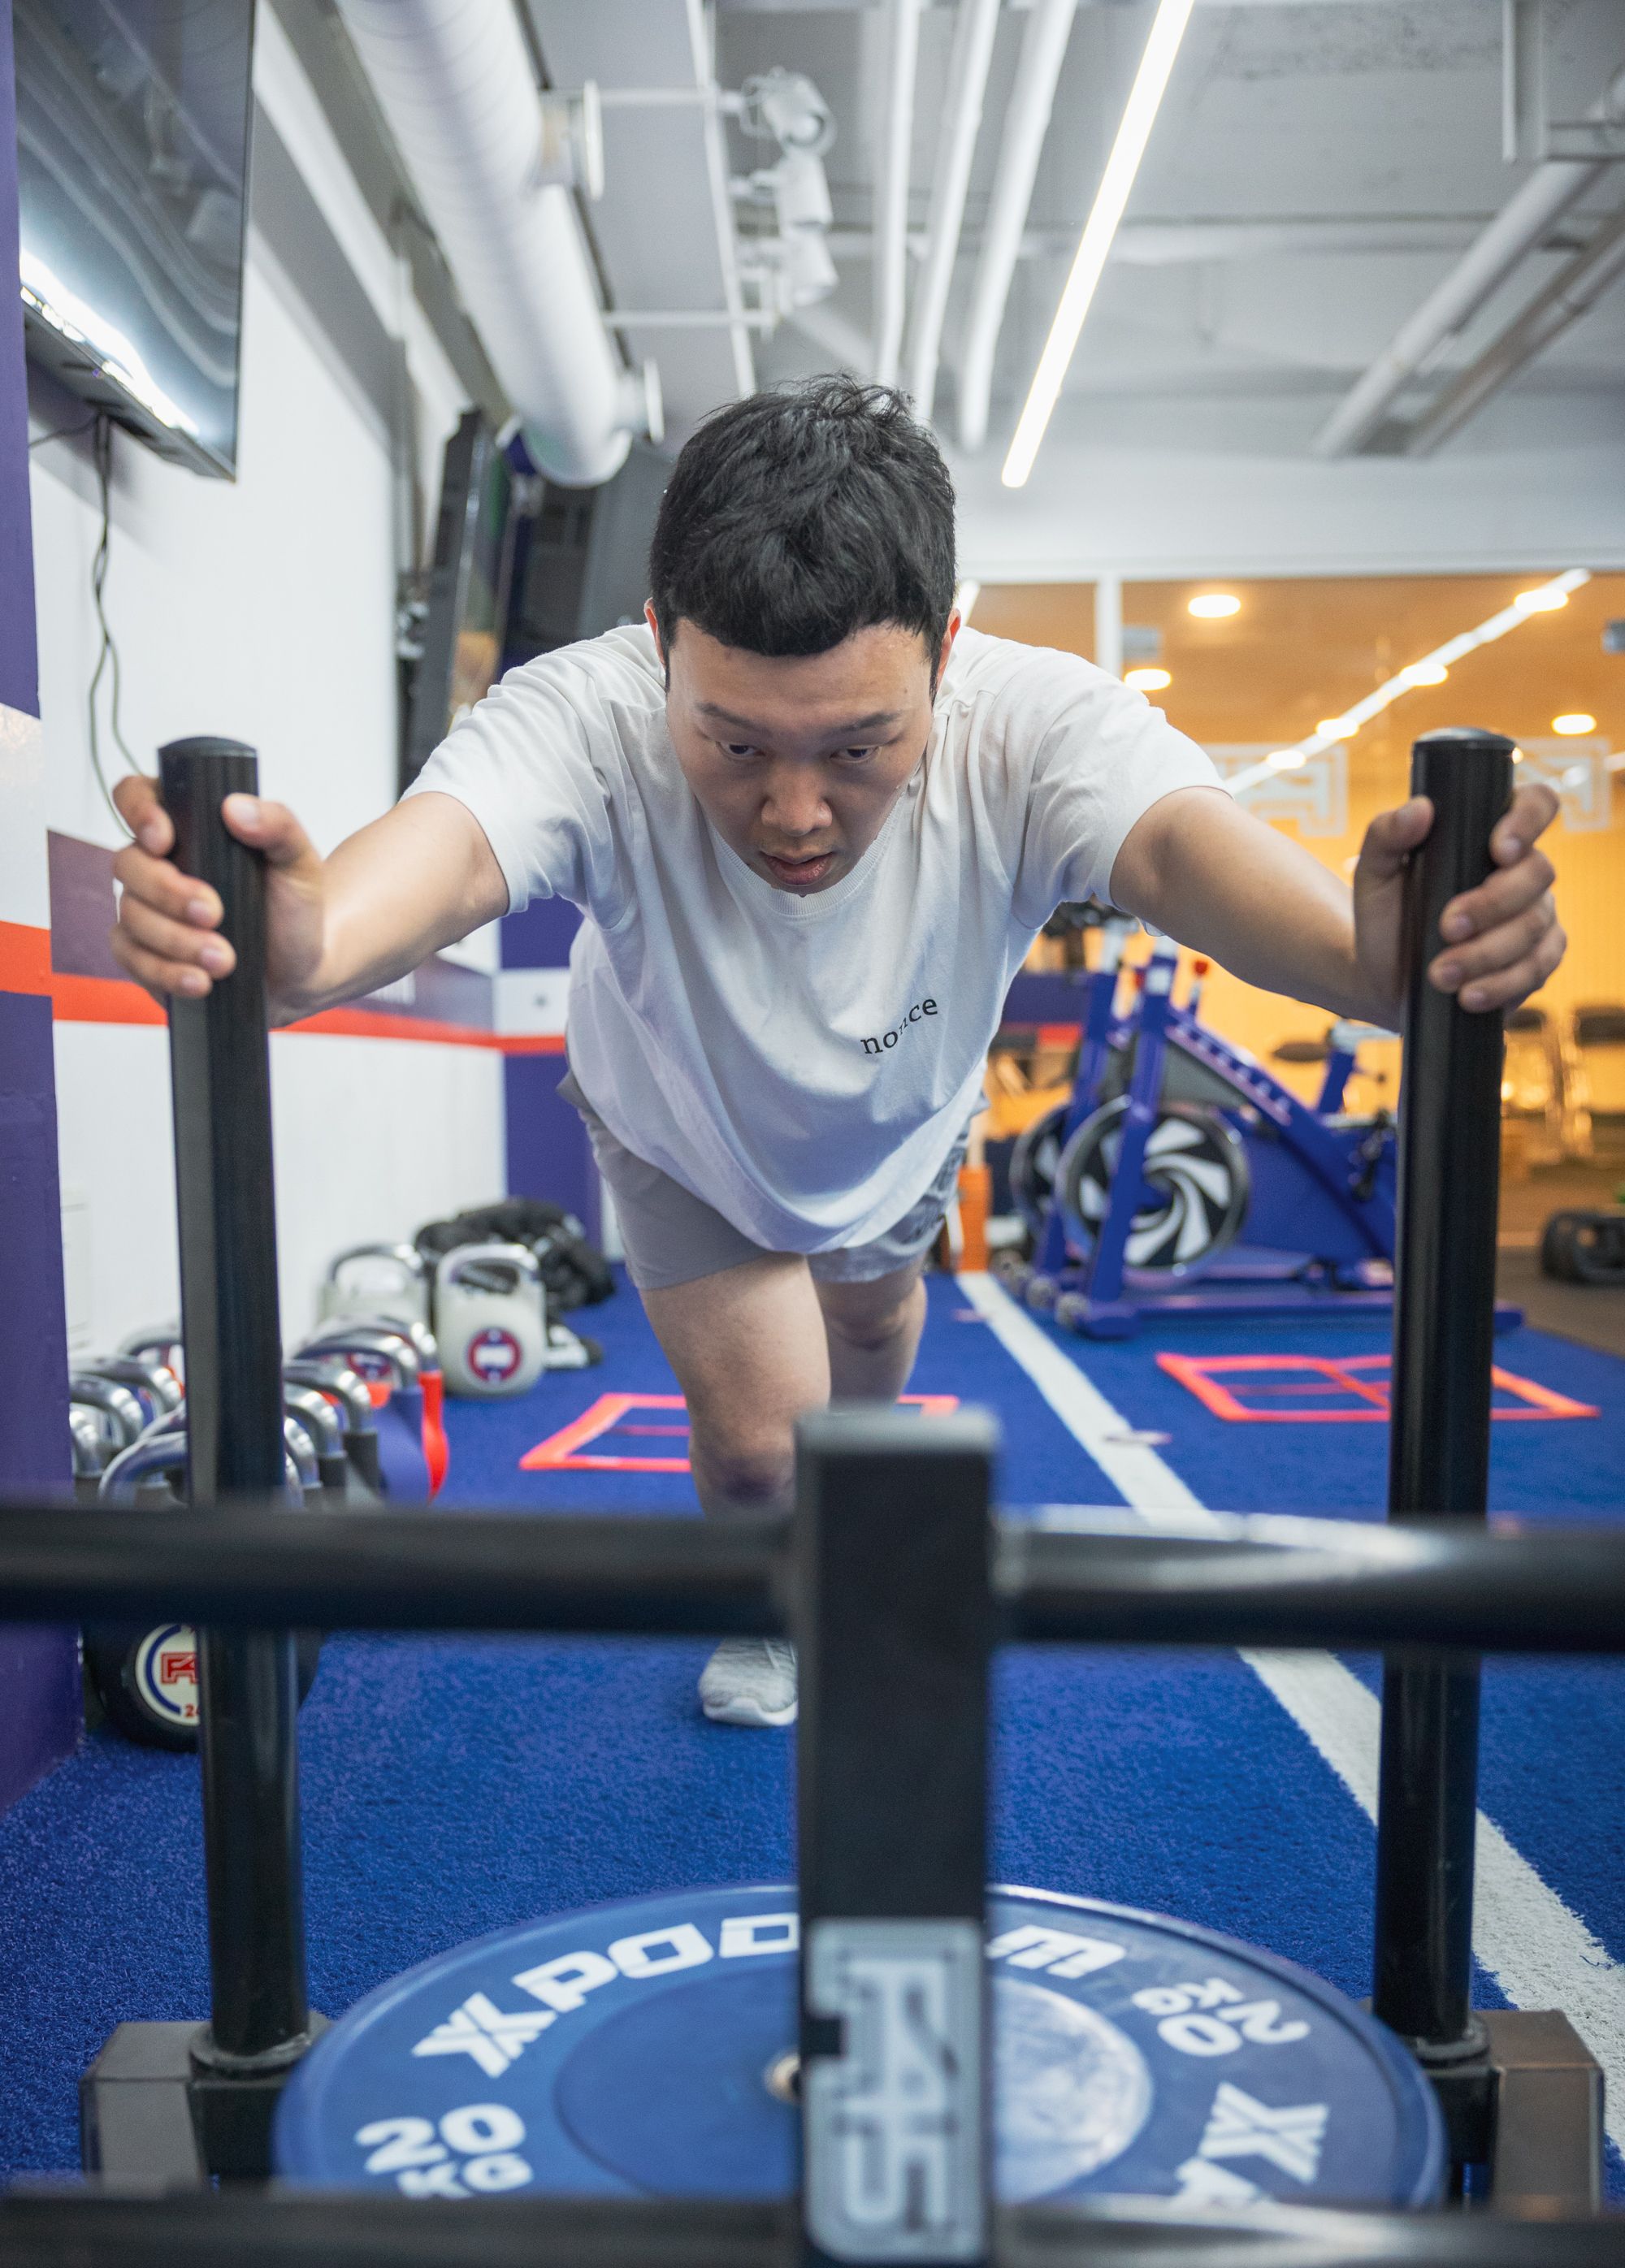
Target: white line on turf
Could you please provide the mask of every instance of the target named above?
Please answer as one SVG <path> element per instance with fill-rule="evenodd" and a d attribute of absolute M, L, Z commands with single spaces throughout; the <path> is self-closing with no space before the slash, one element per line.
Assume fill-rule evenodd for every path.
<path fill-rule="evenodd" d="M 1480 1812 L 1476 1837 L 1475 1953 L 1515 2007 L 1561 2008 L 1570 2018 L 1606 2071 L 1605 2119 L 1610 2139 L 1625 2150 L 1625 1973 L 1582 1920 L 1542 1879 L 1494 1822 Z M 1216 1517 L 1150 1446 L 1133 1440 L 1130 1423 L 991 1276 L 970 1273 L 958 1277 L 957 1287 L 1072 1434 L 1147 1525 L 1183 1531 Z M 1245 1651 L 1242 1656 L 1371 1819 L 1376 1818 L 1380 1712 L 1377 1697 L 1333 1655 L 1318 1652 Z"/>

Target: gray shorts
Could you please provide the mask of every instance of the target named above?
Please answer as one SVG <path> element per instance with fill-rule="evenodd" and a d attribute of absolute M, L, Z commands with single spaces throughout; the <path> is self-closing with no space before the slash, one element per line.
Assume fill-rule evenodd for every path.
<path fill-rule="evenodd" d="M 667 1174 L 629 1151 L 604 1124 L 567 1071 L 557 1091 L 575 1107 L 587 1128 L 597 1165 L 613 1196 L 628 1271 L 639 1291 L 659 1291 L 758 1258 L 767 1251 Z M 970 1136 L 968 1124 L 927 1191 L 883 1236 L 867 1243 L 807 1256 L 812 1277 L 824 1282 L 868 1282 L 892 1273 L 919 1259 L 930 1248 L 954 1195 Z"/>

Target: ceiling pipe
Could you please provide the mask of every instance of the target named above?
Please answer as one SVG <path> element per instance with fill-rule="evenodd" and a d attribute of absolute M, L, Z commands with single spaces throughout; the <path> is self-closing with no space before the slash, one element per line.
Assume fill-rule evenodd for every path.
<path fill-rule="evenodd" d="M 1587 313 L 1625 273 L 1625 211 L 1615 215 L 1583 254 L 1570 262 L 1466 371 L 1459 375 L 1417 423 L 1406 440 L 1409 454 L 1428 454 L 1455 433 L 1519 372 L 1543 353 L 1558 336 Z"/>
<path fill-rule="evenodd" d="M 712 0 L 720 14 L 761 16 L 767 13 L 816 12 L 838 14 L 862 14 L 871 11 L 875 0 Z M 1208 9 L 1291 7 L 1295 9 L 1347 10 L 1348 0 L 1197 0 L 1198 6 Z M 1124 0 L 1078 0 L 1081 5 L 1101 8 L 1124 4 Z M 1374 5 L 1415 8 L 1416 0 L 1372 0 Z M 1008 0 L 1013 11 L 1031 4 L 1030 0 Z"/>
<path fill-rule="evenodd" d="M 1482 219 L 1417 217 L 1343 218 L 1317 217 L 1292 220 L 1125 221 L 1108 254 L 1112 261 L 1140 265 L 1170 265 L 1296 256 L 1313 258 L 1461 251 L 1469 246 L 1483 224 Z M 1071 251 L 1075 242 L 1075 232 L 1054 232 L 1056 250 Z M 1577 249 L 1580 238 L 1559 232 L 1558 249 Z"/>
<path fill-rule="evenodd" d="M 646 428 L 645 380 L 626 372 L 606 335 L 576 211 L 558 169 L 543 158 L 543 114 L 513 0 L 338 0 L 339 11 L 467 310 L 519 419 L 529 454 L 539 470 L 564 486 L 592 487 L 609 479 L 625 460 L 632 433 Z"/>
<path fill-rule="evenodd" d="M 950 66 L 949 102 L 939 144 L 927 229 L 928 249 L 916 288 L 908 355 L 908 387 L 917 416 L 929 421 L 932 412 L 943 329 L 1001 0 L 960 0 Z"/>
<path fill-rule="evenodd" d="M 1322 459 L 1338 458 L 1359 451 L 1370 442 L 1407 385 L 1441 350 L 1448 346 L 1529 252 L 1540 243 L 1555 221 L 1608 173 L 1608 160 L 1551 159 L 1538 166 L 1456 266 L 1405 323 L 1343 399 L 1314 439 L 1311 453 Z M 1625 66 L 1585 116 L 1598 122 L 1617 122 L 1625 107 Z"/>
<path fill-rule="evenodd" d="M 1465 251 L 1489 217 L 1311 217 L 1295 219 L 1125 220 L 1115 236 L 1108 255 L 1112 263 L 1159 266 L 1293 256 L 1314 257 Z M 1027 227 L 1021 235 L 1017 256 L 1020 261 L 1069 256 L 1076 250 L 1076 227 Z M 865 227 L 831 228 L 825 235 L 826 247 L 836 259 L 868 261 L 874 255 L 874 233 Z M 1583 228 L 1560 226 L 1548 235 L 1541 248 L 1572 252 L 1584 249 L 1589 239 Z M 922 264 L 930 254 L 932 239 L 924 229 L 908 232 L 910 258 Z M 960 229 L 959 251 L 980 251 L 986 238 L 982 228 Z"/>
<path fill-rule="evenodd" d="M 986 443 L 994 354 L 1031 201 L 1036 177 L 1077 0 L 1034 0 L 1022 42 L 1016 80 L 1007 109 L 1002 138 L 972 292 L 958 375 L 958 429 L 961 446 L 977 452 Z"/>
<path fill-rule="evenodd" d="M 920 0 L 890 0 L 888 96 L 884 147 L 877 190 L 875 232 L 877 249 L 874 276 L 874 361 L 875 379 L 883 385 L 896 386 L 899 374 L 905 313 L 909 193 Z"/>

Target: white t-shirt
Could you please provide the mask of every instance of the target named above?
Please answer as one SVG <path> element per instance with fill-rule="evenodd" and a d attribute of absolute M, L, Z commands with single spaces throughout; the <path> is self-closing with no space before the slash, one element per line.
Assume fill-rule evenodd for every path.
<path fill-rule="evenodd" d="M 650 632 L 640 625 L 558 650 L 513 670 L 452 731 L 409 792 L 452 794 L 479 821 L 507 880 L 512 909 L 551 894 L 574 902 L 587 916 L 572 952 L 567 1041 L 574 1078 L 610 1131 L 768 1249 L 809 1254 L 864 1243 L 885 1233 L 927 1189 L 971 1113 L 1010 980 L 1057 903 L 1106 896 L 1117 852 L 1139 817 L 1171 790 L 1218 784 L 1209 758 L 1119 681 L 1078 658 L 962 630 L 937 690 L 930 743 L 874 843 L 852 872 L 827 890 L 803 897 L 777 889 L 720 839 L 685 783 L 667 729 L 663 680 Z"/>

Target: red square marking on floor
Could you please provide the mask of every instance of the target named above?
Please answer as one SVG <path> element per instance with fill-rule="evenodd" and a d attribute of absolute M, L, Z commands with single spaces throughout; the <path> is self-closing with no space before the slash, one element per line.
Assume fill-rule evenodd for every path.
<path fill-rule="evenodd" d="M 1386 1423 L 1390 1415 L 1389 1381 L 1390 1358 L 1386 1353 L 1334 1358 L 1302 1354 L 1279 1355 L 1253 1354 L 1193 1357 L 1158 1352 L 1157 1366 L 1192 1392 L 1212 1414 L 1228 1422 L 1291 1424 Z M 1597 1418 L 1600 1410 L 1496 1366 L 1490 1374 L 1498 1396 L 1490 1413 L 1496 1421 L 1545 1421 Z M 1290 1398 L 1296 1407 L 1277 1406 Z"/>
<path fill-rule="evenodd" d="M 520 1469 L 632 1472 L 683 1474 L 691 1470 L 687 1454 L 647 1454 L 635 1452 L 589 1453 L 588 1446 L 611 1434 L 639 1437 L 671 1436 L 687 1442 L 687 1423 L 625 1423 L 632 1412 L 683 1412 L 686 1410 L 684 1398 L 676 1395 L 607 1393 L 599 1396 L 580 1416 L 534 1447 L 520 1460 Z M 901 1406 L 917 1409 L 922 1416 L 942 1416 L 958 1409 L 958 1396 L 949 1395 L 900 1396 Z"/>

